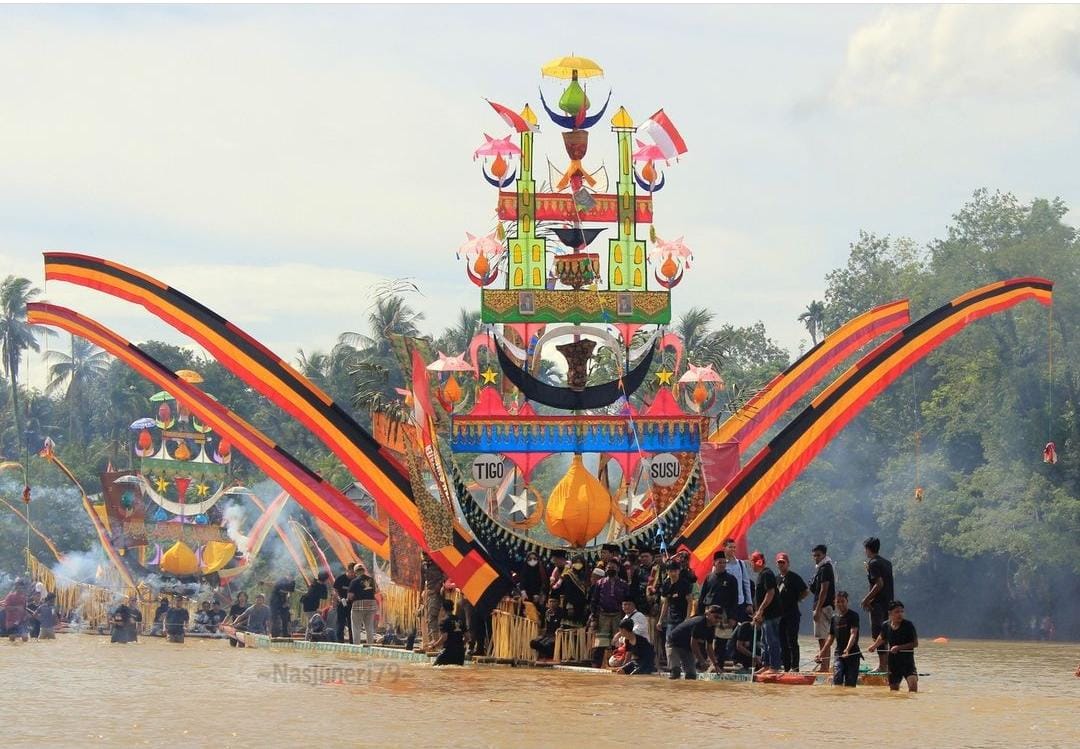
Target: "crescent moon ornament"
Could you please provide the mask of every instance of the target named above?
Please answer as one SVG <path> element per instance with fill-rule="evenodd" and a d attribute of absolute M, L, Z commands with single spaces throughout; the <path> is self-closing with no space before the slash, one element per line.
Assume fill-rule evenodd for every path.
<path fill-rule="evenodd" d="M 496 188 L 501 189 L 511 184 L 516 178 L 516 170 L 509 172 L 501 181 L 490 175 L 488 173 L 485 167 L 481 165 L 482 174 L 487 182 Z"/>
<path fill-rule="evenodd" d="M 639 187 L 646 192 L 653 193 L 657 192 L 664 187 L 666 179 L 665 175 L 661 173 L 659 181 L 655 183 L 649 183 L 642 178 L 636 170 L 634 172 L 635 179 Z"/>

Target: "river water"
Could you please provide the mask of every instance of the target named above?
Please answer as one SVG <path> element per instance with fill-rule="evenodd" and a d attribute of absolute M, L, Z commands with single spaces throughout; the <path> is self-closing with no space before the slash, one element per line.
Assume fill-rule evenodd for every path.
<path fill-rule="evenodd" d="M 70 634 L 51 642 L 0 643 L 0 678 L 4 685 L 1 746 L 336 747 L 365 746 L 552 747 L 661 746 L 772 747 L 776 746 L 977 747 L 1080 747 L 1080 679 L 1073 675 L 1080 657 L 1080 645 L 967 641 L 939 645 L 925 642 L 916 658 L 922 677 L 919 694 L 889 693 L 885 687 L 834 688 L 691 682 L 488 666 L 437 669 L 409 662 L 360 660 L 346 655 L 230 648 L 225 640 L 189 640 L 180 646 L 149 638 L 132 645 L 111 645 L 107 637 Z"/>

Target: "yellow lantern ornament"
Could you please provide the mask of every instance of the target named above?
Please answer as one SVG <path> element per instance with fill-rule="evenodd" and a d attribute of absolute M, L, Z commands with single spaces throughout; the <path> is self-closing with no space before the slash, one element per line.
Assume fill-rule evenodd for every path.
<path fill-rule="evenodd" d="M 600 481 L 587 470 L 580 454 L 575 454 L 566 475 L 556 484 L 547 502 L 546 523 L 551 533 L 577 547 L 583 546 L 600 533 L 611 519 L 611 495 Z"/>

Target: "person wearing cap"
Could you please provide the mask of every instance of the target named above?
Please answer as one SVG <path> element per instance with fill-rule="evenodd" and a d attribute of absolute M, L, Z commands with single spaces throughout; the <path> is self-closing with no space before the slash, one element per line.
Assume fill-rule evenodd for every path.
<path fill-rule="evenodd" d="M 779 552 L 775 558 L 778 570 L 777 585 L 782 612 L 780 622 L 781 656 L 783 671 L 799 671 L 800 655 L 798 639 L 801 616 L 799 604 L 809 593 L 808 588 L 802 577 L 790 569 L 790 558 L 786 552 Z"/>
<path fill-rule="evenodd" d="M 590 582 L 586 576 L 584 556 L 579 554 L 574 556 L 571 562 L 564 570 L 562 574 L 552 589 L 552 594 L 560 597 L 560 607 L 565 611 L 565 621 L 568 626 L 577 627 L 584 626 L 588 616 L 588 598 Z"/>
<path fill-rule="evenodd" d="M 755 551 L 750 558 L 751 565 L 758 578 L 755 593 L 753 623 L 762 627 L 764 646 L 764 664 L 763 673 L 779 672 L 782 666 L 781 647 L 779 628 L 782 611 L 782 607 L 778 592 L 778 585 L 775 573 L 767 566 L 765 555 L 760 551 Z"/>
<path fill-rule="evenodd" d="M 353 644 L 359 645 L 359 635 L 362 628 L 365 632 L 366 642 L 369 647 L 375 644 L 375 619 L 378 609 L 378 602 L 376 598 L 378 587 L 374 578 L 367 573 L 366 569 L 362 563 L 358 562 L 354 566 L 355 576 L 350 585 L 346 600 L 350 606 L 350 627 Z"/>
<path fill-rule="evenodd" d="M 622 602 L 630 593 L 628 584 L 618 576 L 619 565 L 613 556 L 602 570 L 596 569 L 604 574 L 596 581 L 590 590 L 590 613 L 593 624 L 594 639 L 593 644 L 593 665 L 600 668 L 607 659 L 607 651 L 611 646 L 611 642 L 617 631 L 619 622 L 623 619 Z"/>
<path fill-rule="evenodd" d="M 613 560 L 618 561 L 619 545 L 606 543 L 601 545 L 600 556 L 600 560 L 597 566 L 605 570 L 608 563 Z"/>
<path fill-rule="evenodd" d="M 743 560 L 738 559 L 736 553 L 737 545 L 734 538 L 728 538 L 724 541 L 723 548 L 727 561 L 727 572 L 735 578 L 738 584 L 738 607 L 736 613 L 736 619 L 740 622 L 749 620 L 753 613 L 753 604 L 750 566 Z"/>
<path fill-rule="evenodd" d="M 706 640 L 706 648 L 712 661 L 722 667 L 726 657 L 727 643 L 735 623 L 738 604 L 738 582 L 727 570 L 727 559 L 723 551 L 717 551 L 713 558 L 713 568 L 702 583 L 697 602 L 697 613 L 703 613 L 709 606 L 718 605 L 722 612 L 721 622 Z"/>

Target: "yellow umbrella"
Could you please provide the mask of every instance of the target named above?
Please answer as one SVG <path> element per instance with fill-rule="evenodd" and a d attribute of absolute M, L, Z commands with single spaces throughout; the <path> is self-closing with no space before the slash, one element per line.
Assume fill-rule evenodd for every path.
<path fill-rule="evenodd" d="M 588 58 L 577 56 L 565 56 L 553 60 L 544 65 L 541 69 L 543 75 L 556 78 L 569 79 L 576 77 L 583 78 L 602 76 L 604 71 L 596 62 Z"/>
<path fill-rule="evenodd" d="M 202 375 L 192 370 L 185 369 L 176 371 L 176 375 L 182 380 L 191 384 L 198 384 L 204 381 Z"/>

